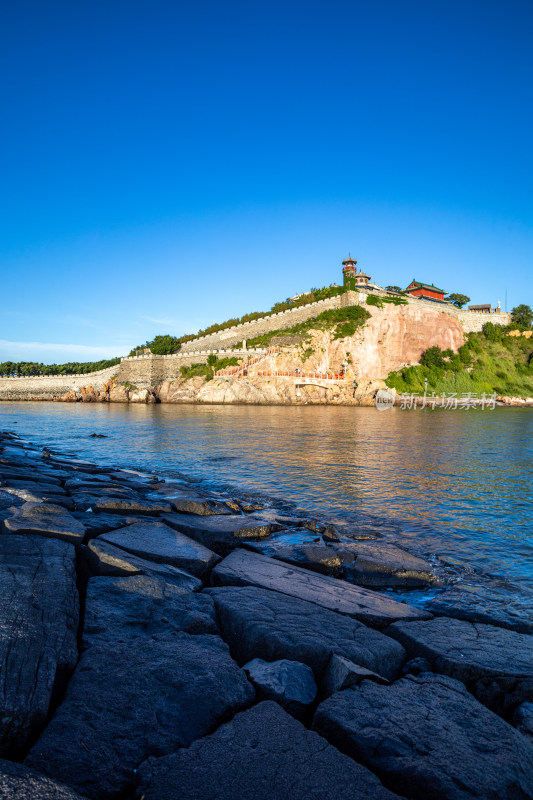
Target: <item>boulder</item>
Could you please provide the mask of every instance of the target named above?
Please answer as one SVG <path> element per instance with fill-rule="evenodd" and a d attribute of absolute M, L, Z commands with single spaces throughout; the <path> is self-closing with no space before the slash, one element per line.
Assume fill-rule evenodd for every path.
<path fill-rule="evenodd" d="M 408 676 L 389 686 L 383 686 L 371 681 L 364 681 L 358 686 L 336 693 L 318 707 L 312 727 L 330 742 L 376 773 L 387 786 L 397 793 L 414 800 L 487 800 L 522 800 L 533 796 L 533 748 L 521 734 L 482 705 L 468 693 L 462 683 L 446 676 L 425 673 L 416 677 Z"/>
<path fill-rule="evenodd" d="M 56 694 L 61 691 L 77 660 L 78 654 L 76 641 L 79 615 L 75 562 L 75 549 L 65 542 L 31 535 L 0 536 L 0 673 L 2 677 L 0 684 L 0 756 L 19 758 L 43 727 Z"/>
<path fill-rule="evenodd" d="M 505 586 L 502 592 L 494 593 L 493 587 L 487 588 L 476 583 L 476 586 L 456 585 L 446 587 L 445 591 L 430 599 L 425 606 L 429 612 L 437 616 L 445 616 L 475 622 L 490 624 L 524 633 L 533 633 L 533 619 L 521 603 L 515 604 L 516 593 Z"/>
<path fill-rule="evenodd" d="M 94 644 L 85 651 L 70 681 L 64 700 L 27 757 L 26 763 L 95 800 L 109 800 L 120 793 L 126 796 L 138 764 L 150 755 L 164 755 L 191 744 L 194 740 L 207 734 L 223 721 L 253 700 L 255 691 L 230 656 L 226 645 L 218 636 L 177 633 L 151 637 L 138 637 L 134 642 Z"/>
<path fill-rule="evenodd" d="M 127 517 L 123 515 L 101 514 L 97 514 L 90 512 L 73 512 L 73 516 L 85 526 L 85 538 L 90 539 L 105 533 L 116 530 L 125 526 L 141 521 L 139 517 Z"/>
<path fill-rule="evenodd" d="M 124 577 L 138 575 L 161 577 L 166 581 L 189 591 L 198 591 L 202 586 L 201 580 L 191 575 L 186 571 L 176 567 L 142 559 L 99 538 L 90 541 L 86 553 L 91 574 L 99 576 L 120 576 Z"/>
<path fill-rule="evenodd" d="M 174 486 L 171 494 L 165 494 L 166 498 L 173 508 L 177 512 L 202 516 L 219 515 L 219 514 L 228 515 L 233 511 L 224 503 L 215 500 L 198 493 L 187 491 L 177 491 Z"/>
<path fill-rule="evenodd" d="M 76 544 L 80 543 L 84 539 L 85 529 L 81 522 L 76 519 L 64 508 L 58 505 L 35 502 L 26 502 L 22 506 L 13 509 L 12 515 L 4 520 L 4 526 L 7 533 L 22 534 L 35 534 L 45 537 L 60 539 Z"/>
<path fill-rule="evenodd" d="M 4 760 L 0 760 L 0 800 L 83 800 L 83 798 L 68 787 L 49 778 L 22 764 Z"/>
<path fill-rule="evenodd" d="M 214 800 L 281 800 L 289 797 L 293 800 L 370 800 L 393 800 L 396 796 L 383 787 L 373 774 L 332 747 L 316 733 L 308 730 L 273 702 L 265 701 L 246 711 L 241 712 L 211 735 L 199 740 L 187 748 L 162 758 L 149 758 L 139 769 L 139 786 L 136 796 L 138 800 Z"/>
<path fill-rule="evenodd" d="M 97 501 L 92 507 L 94 512 L 101 512 L 115 514 L 144 515 L 155 516 L 170 512 L 172 509 L 169 503 L 159 501 L 119 499 L 111 498 L 107 499 L 103 498 Z"/>
<path fill-rule="evenodd" d="M 383 628 L 392 621 L 405 620 L 429 619 L 431 615 L 406 604 L 397 602 L 385 595 L 327 576 L 315 574 L 295 566 L 289 566 L 277 560 L 258 554 L 239 549 L 233 552 L 213 569 L 211 580 L 216 585 L 252 585 L 273 590 L 314 603 L 319 606 L 350 616 L 374 627 Z"/>
<path fill-rule="evenodd" d="M 335 653 L 333 653 L 329 660 L 323 675 L 320 688 L 322 697 L 328 697 L 336 692 L 358 684 L 365 680 L 373 680 L 378 683 L 385 684 L 389 684 L 388 680 L 380 675 L 357 664 L 345 657 Z"/>
<path fill-rule="evenodd" d="M 220 555 L 225 555 L 230 552 L 243 541 L 264 539 L 269 536 L 272 531 L 277 530 L 282 526 L 272 523 L 241 515 L 222 515 L 200 516 L 175 513 L 177 514 L 166 514 L 162 517 L 166 523 L 172 527 L 204 545 Z"/>
<path fill-rule="evenodd" d="M 513 716 L 513 725 L 528 738 L 533 746 L 533 702 L 524 702 L 515 709 Z"/>
<path fill-rule="evenodd" d="M 258 698 L 265 700 L 274 700 L 288 712 L 298 718 L 302 717 L 316 698 L 317 688 L 311 668 L 302 663 L 285 659 L 271 662 L 257 658 L 242 667 L 255 688 Z"/>
<path fill-rule="evenodd" d="M 123 529 L 103 534 L 100 539 L 140 557 L 144 559 L 183 568 L 190 573 L 201 578 L 205 577 L 221 558 L 203 545 L 161 522 L 150 522 L 146 521 L 133 524 Z"/>
<path fill-rule="evenodd" d="M 505 713 L 521 702 L 533 700 L 533 639 L 531 635 L 523 634 L 489 625 L 442 617 L 412 624 L 396 623 L 387 628 L 387 633 L 402 644 L 411 658 L 422 657 L 428 661 L 434 671 L 456 678 L 464 683 L 480 700 L 499 713 Z"/>
<path fill-rule="evenodd" d="M 343 573 L 341 558 L 333 549 L 319 542 L 299 543 L 291 543 L 288 536 L 281 541 L 268 538 L 265 542 L 251 543 L 246 547 L 264 555 L 320 573 L 337 577 L 342 577 Z M 304 538 L 300 533 L 299 538 Z M 308 538 L 313 538 L 311 533 Z"/>
<path fill-rule="evenodd" d="M 131 389 L 129 396 L 129 402 L 133 403 L 152 404 L 156 402 L 156 399 L 152 392 L 147 389 L 137 389 L 135 390 Z"/>
<path fill-rule="evenodd" d="M 127 386 L 119 384 L 115 384 L 110 386 L 109 393 L 109 402 L 113 403 L 124 402 L 126 403 L 129 402 L 129 390 Z"/>
<path fill-rule="evenodd" d="M 405 587 L 410 588 L 424 586 L 434 581 L 433 571 L 430 563 L 419 557 L 412 554 L 393 544 L 381 542 L 363 542 L 339 544 L 331 547 L 339 558 L 345 579 L 356 584 L 378 588 L 397 587 Z"/>
<path fill-rule="evenodd" d="M 404 660 L 405 652 L 397 642 L 351 618 L 310 603 L 275 592 L 254 587 L 226 587 L 204 590 L 214 598 L 220 628 L 224 639 L 229 643 L 233 657 L 242 665 L 256 658 L 272 661 L 286 659 L 301 662 L 308 665 L 319 680 L 332 653 L 339 653 L 359 664 L 388 678 L 393 678 L 398 672 Z"/>
<path fill-rule="evenodd" d="M 126 578 L 96 577 L 89 579 L 87 587 L 82 643 L 84 648 L 94 644 L 132 641 L 137 637 L 182 631 L 192 634 L 217 634 L 213 601 L 207 595 L 193 593 L 155 576 L 135 576 Z"/>

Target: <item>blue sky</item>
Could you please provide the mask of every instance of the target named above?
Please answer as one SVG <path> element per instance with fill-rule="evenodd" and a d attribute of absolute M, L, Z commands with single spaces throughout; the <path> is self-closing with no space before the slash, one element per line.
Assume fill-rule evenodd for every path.
<path fill-rule="evenodd" d="M 450 0 L 446 2 L 238 1 L 89 0 L 6 1 L 0 11 L 0 271 L 0 360 L 89 360 L 123 354 L 158 333 L 182 334 L 249 311 L 264 309 L 294 293 L 340 280 L 341 260 L 350 252 L 377 283 L 407 285 L 413 277 L 468 294 L 474 302 L 518 304 L 533 304 L 532 56 L 533 6 L 529 0 Z"/>

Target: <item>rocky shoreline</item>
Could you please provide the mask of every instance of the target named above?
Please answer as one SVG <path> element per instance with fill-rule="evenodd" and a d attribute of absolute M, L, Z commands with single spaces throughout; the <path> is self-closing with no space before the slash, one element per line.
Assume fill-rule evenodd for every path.
<path fill-rule="evenodd" d="M 460 602 L 429 602 L 420 607 L 401 601 L 394 592 L 434 587 L 438 579 L 430 563 L 362 527 L 295 516 L 238 497 L 204 491 L 186 482 L 89 463 L 38 448 L 10 433 L 0 434 L 0 647 L 2 710 L 0 721 L 0 798 L 57 800 L 234 800 L 293 798 L 453 800 L 467 798 L 522 800 L 533 797 L 533 621 L 494 618 Z"/>

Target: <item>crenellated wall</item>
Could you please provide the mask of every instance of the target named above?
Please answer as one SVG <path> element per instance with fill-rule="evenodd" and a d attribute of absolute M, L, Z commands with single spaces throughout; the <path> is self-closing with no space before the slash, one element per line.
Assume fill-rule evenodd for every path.
<path fill-rule="evenodd" d="M 91 386 L 95 389 L 99 390 L 103 389 L 104 385 L 119 373 L 121 365 L 116 365 L 106 369 L 91 373 L 72 375 L 61 375 L 18 377 L 0 377 L 0 400 L 48 400 L 57 399 L 68 392 Z"/>
<path fill-rule="evenodd" d="M 112 378 L 117 377 L 118 382 L 130 384 L 140 389 L 148 389 L 158 385 L 164 380 L 175 380 L 181 376 L 180 368 L 195 363 L 205 363 L 209 354 L 214 353 L 221 357 L 240 354 L 232 349 L 240 345 L 244 341 L 278 330 L 283 330 L 317 316 L 325 310 L 354 305 L 363 305 L 371 311 L 374 307 L 366 305 L 368 295 L 394 296 L 387 292 L 365 291 L 350 291 L 341 295 L 304 306 L 270 315 L 192 340 L 184 344 L 178 354 L 162 356 L 146 355 L 123 358 L 120 365 L 93 373 L 67 376 L 46 376 L 15 378 L 0 378 L 0 400 L 46 400 L 55 399 L 71 391 L 91 386 L 99 390 Z M 497 325 L 508 325 L 511 321 L 511 314 L 503 312 L 491 314 L 460 310 L 449 304 L 440 304 L 407 296 L 407 303 L 422 309 L 430 309 L 452 317 L 460 323 L 465 333 L 481 331 L 487 321 Z M 242 352 L 255 355 L 265 350 L 247 350 Z"/>

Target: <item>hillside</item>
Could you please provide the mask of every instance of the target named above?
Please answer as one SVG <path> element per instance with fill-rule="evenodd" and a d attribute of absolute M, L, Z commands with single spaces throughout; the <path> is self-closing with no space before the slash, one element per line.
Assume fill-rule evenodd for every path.
<path fill-rule="evenodd" d="M 533 397 L 533 340 L 515 327 L 501 328 L 488 323 L 482 333 L 470 333 L 457 353 L 438 348 L 428 348 L 422 356 L 420 365 L 406 367 L 390 373 L 386 380 L 388 386 L 400 392 L 423 392 L 426 378 L 428 382 L 428 391 L 438 395 L 454 393 L 461 394 L 471 393 L 479 395 L 483 393 L 510 396 Z"/>

